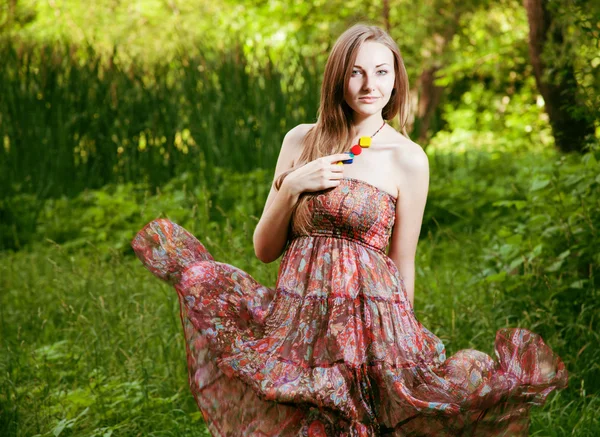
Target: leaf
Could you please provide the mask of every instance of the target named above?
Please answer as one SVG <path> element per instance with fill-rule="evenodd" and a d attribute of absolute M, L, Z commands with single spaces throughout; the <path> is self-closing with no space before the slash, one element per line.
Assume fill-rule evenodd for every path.
<path fill-rule="evenodd" d="M 561 267 L 563 263 L 563 262 L 562 258 L 561 260 L 555 262 L 545 269 L 546 272 L 554 272 L 558 271 Z"/>
<path fill-rule="evenodd" d="M 595 166 L 599 163 L 598 162 L 593 153 L 586 153 L 582 158 L 582 162 L 587 166 Z"/>
<path fill-rule="evenodd" d="M 565 186 L 571 186 L 579 182 L 586 177 L 582 174 L 573 174 L 565 178 L 564 182 L 563 182 Z"/>
<path fill-rule="evenodd" d="M 67 425 L 69 421 L 65 420 L 67 419 L 62 419 L 52 431 L 53 435 L 56 437 L 58 437 L 63 431 Z"/>
<path fill-rule="evenodd" d="M 519 265 L 523 264 L 524 260 L 523 257 L 519 257 L 517 258 L 516 258 L 511 262 L 509 266 L 510 270 L 512 270 L 519 266 Z"/>
<path fill-rule="evenodd" d="M 543 247 L 543 243 L 541 243 L 535 246 L 533 250 L 529 253 L 529 259 L 530 261 L 534 259 L 539 255 L 542 253 Z"/>
<path fill-rule="evenodd" d="M 530 191 L 535 191 L 540 190 L 544 188 L 550 183 L 550 179 L 535 179 L 532 183 L 531 188 L 530 186 Z"/>
<path fill-rule="evenodd" d="M 588 281 L 586 280 L 579 280 L 574 282 L 569 285 L 569 288 L 580 289 L 582 289 L 584 286 Z"/>
<path fill-rule="evenodd" d="M 519 245 L 522 241 L 522 235 L 518 234 L 515 234 L 510 237 L 506 239 L 506 242 L 511 245 Z"/>
<path fill-rule="evenodd" d="M 506 271 L 501 271 L 501 272 L 489 276 L 485 278 L 485 281 L 488 282 L 492 283 L 493 282 L 503 282 L 506 278 Z"/>
<path fill-rule="evenodd" d="M 502 201 L 497 201 L 492 203 L 492 206 L 497 207 L 503 206 L 510 207 L 514 206 L 517 210 L 520 210 L 524 208 L 527 204 L 527 202 L 522 200 L 506 200 Z"/>
<path fill-rule="evenodd" d="M 539 214 L 530 218 L 528 225 L 531 227 L 537 227 L 542 225 L 546 225 L 550 220 L 547 214 Z"/>
<path fill-rule="evenodd" d="M 562 260 L 568 256 L 569 256 L 571 252 L 570 250 L 567 250 L 563 252 L 557 257 L 561 260 Z"/>

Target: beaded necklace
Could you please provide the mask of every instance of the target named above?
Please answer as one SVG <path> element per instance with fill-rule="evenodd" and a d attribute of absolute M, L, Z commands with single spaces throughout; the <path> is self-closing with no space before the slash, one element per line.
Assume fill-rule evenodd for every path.
<path fill-rule="evenodd" d="M 353 158 L 356 156 L 361 154 L 363 148 L 367 148 L 371 146 L 372 139 L 385 125 L 386 123 L 384 119 L 382 126 L 372 135 L 370 136 L 361 136 L 358 143 L 352 146 L 349 152 L 343 152 L 349 154 L 349 159 L 344 160 L 337 162 L 337 165 L 349 164 L 353 163 Z"/>

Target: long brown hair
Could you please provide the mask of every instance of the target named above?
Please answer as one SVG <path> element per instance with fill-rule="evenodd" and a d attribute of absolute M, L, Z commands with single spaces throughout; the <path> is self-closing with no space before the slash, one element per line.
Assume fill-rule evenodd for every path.
<path fill-rule="evenodd" d="M 407 136 L 406 127 L 409 111 L 409 94 L 408 77 L 399 48 L 392 38 L 382 29 L 376 26 L 359 23 L 352 26 L 339 36 L 330 53 L 324 71 L 317 122 L 302 139 L 302 152 L 296 164 L 277 178 L 274 185 L 278 191 L 286 175 L 299 167 L 320 157 L 349 150 L 355 132 L 352 123 L 352 110 L 345 101 L 344 94 L 351 75 L 358 51 L 363 43 L 369 41 L 381 43 L 392 51 L 394 58 L 395 82 L 390 99 L 382 111 L 383 120 L 390 120 L 399 115 L 400 130 Z M 296 204 L 293 216 L 293 223 L 301 232 L 306 233 L 310 222 L 310 215 L 307 205 L 308 199 L 316 194 L 304 193 Z"/>

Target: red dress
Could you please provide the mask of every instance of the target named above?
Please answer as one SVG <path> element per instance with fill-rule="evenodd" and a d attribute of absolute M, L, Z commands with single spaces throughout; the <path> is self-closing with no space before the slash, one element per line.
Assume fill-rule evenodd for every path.
<path fill-rule="evenodd" d="M 180 313 L 186 340 L 190 387 L 211 433 L 220 436 L 527 436 L 530 406 L 543 404 L 550 391 L 567 386 L 568 374 L 562 361 L 544 342 L 540 336 L 522 328 L 500 329 L 495 338 L 495 360 L 481 351 L 466 349 L 446 358 L 444 343 L 415 318 L 401 275 L 385 251 L 394 224 L 396 199 L 390 194 L 363 181 L 346 177 L 339 186 L 321 192 L 310 201 L 312 222 L 308 234 L 301 234 L 292 221 L 289 245 L 283 255 L 275 289 L 262 286 L 247 273 L 231 265 L 215 261 L 202 244 L 186 230 L 166 219 L 153 220 L 138 233 L 132 243 L 137 256 L 152 273 L 174 285 L 180 300 Z"/>

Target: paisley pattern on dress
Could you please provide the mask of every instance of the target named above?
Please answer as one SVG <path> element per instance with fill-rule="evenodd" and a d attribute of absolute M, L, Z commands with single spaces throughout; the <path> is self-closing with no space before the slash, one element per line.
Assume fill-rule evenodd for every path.
<path fill-rule="evenodd" d="M 318 193 L 309 200 L 312 222 L 308 232 L 301 232 L 292 217 L 288 245 L 282 257 L 275 288 L 267 288 L 235 266 L 215 261 L 198 239 L 178 225 L 164 218 L 149 222 L 131 242 L 138 257 L 154 275 L 174 286 L 179 297 L 181 317 L 186 344 L 190 387 L 211 433 L 215 436 L 528 436 L 530 407 L 543 404 L 551 391 L 567 387 L 569 377 L 563 362 L 537 334 L 521 328 L 498 329 L 495 341 L 495 359 L 482 352 L 466 348 L 447 358 L 444 343 L 417 320 L 407 295 L 401 274 L 386 253 L 395 219 L 396 198 L 388 192 L 358 179 L 344 178 L 339 186 Z"/>

